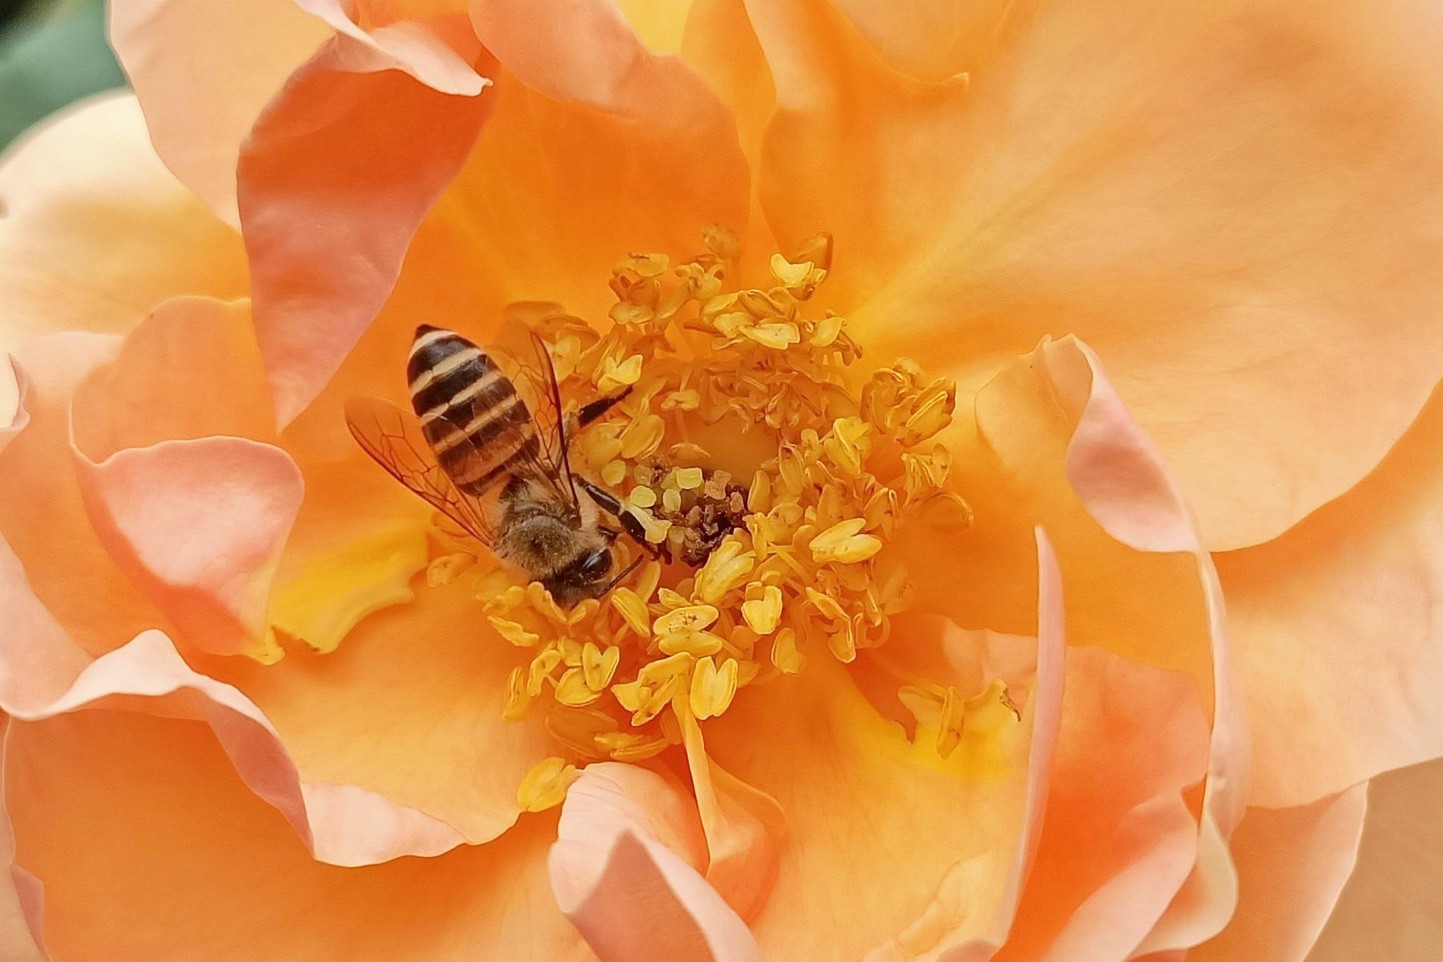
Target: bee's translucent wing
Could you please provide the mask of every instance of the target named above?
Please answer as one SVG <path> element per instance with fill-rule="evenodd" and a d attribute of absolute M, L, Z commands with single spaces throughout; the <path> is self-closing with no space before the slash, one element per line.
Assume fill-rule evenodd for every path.
<path fill-rule="evenodd" d="M 551 489 L 560 499 L 574 507 L 578 505 L 578 495 L 569 464 L 569 447 L 563 403 L 549 348 L 535 332 L 518 323 L 507 325 L 498 348 L 488 348 L 500 360 L 530 413 L 530 429 L 534 431 L 537 442 L 535 449 L 518 472 Z"/>
<path fill-rule="evenodd" d="M 345 414 L 348 428 L 364 451 L 399 482 L 484 544 L 492 545 L 494 532 L 480 499 L 461 492 L 431 456 L 428 445 L 401 410 L 390 402 L 375 397 L 352 397 L 346 401 Z"/>

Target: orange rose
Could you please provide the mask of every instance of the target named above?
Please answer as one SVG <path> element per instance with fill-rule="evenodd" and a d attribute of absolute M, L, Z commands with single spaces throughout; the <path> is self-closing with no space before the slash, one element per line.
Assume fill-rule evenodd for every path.
<path fill-rule="evenodd" d="M 705 0 L 686 5 L 567 0 L 430 3 L 116 1 L 111 33 L 137 91 L 86 103 L 32 135 L 0 168 L 0 301 L 16 374 L 14 415 L 0 432 L 0 704 L 9 715 L 3 767 L 16 897 L 35 940 L 56 959 L 775 959 L 1120 960 L 1303 959 L 1352 869 L 1369 777 L 1443 752 L 1433 636 L 1437 313 L 1443 90 L 1429 65 L 1440 27 L 1420 0 L 1383 19 L 1363 0 L 1211 6 L 1000 2 L 897 13 L 886 3 Z M 631 391 L 602 421 L 574 433 L 573 467 L 616 492 L 660 564 L 622 537 L 614 551 L 644 562 L 606 596 L 564 607 L 380 472 L 345 430 L 348 397 L 406 398 L 405 357 L 418 324 L 443 325 L 490 345 L 510 315 L 546 340 L 567 403 Z M 706 530 L 700 506 L 745 491 L 745 518 Z"/>

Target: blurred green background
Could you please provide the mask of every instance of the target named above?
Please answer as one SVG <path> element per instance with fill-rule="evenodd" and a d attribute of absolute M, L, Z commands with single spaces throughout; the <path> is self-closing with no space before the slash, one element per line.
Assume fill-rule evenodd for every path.
<path fill-rule="evenodd" d="M 10 143 L 19 133 L 51 112 L 87 94 L 124 85 L 125 79 L 105 41 L 105 0 L 0 0 L 0 150 Z"/>

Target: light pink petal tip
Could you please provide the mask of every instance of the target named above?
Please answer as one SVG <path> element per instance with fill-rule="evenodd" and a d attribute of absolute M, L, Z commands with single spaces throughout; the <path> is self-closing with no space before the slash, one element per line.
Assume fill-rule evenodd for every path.
<path fill-rule="evenodd" d="M 680 959 L 720 962 L 759 962 L 761 955 L 747 926 L 697 870 L 705 862 L 705 842 L 695 805 L 678 784 L 646 769 L 613 763 L 591 764 L 569 790 L 550 857 L 551 883 L 558 903 L 604 962 L 669 962 Z"/>

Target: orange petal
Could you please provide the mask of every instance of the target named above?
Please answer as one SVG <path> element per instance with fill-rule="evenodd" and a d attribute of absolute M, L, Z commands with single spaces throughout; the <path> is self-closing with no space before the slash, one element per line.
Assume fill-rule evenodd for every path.
<path fill-rule="evenodd" d="M 777 799 L 787 816 L 788 836 L 782 849 L 776 884 L 752 927 L 768 957 L 797 958 L 815 956 L 821 932 L 828 956 L 857 959 L 870 951 L 923 953 L 938 947 L 996 945 L 1005 937 L 1031 852 L 1061 697 L 1061 638 L 1054 578 L 1047 576 L 1039 604 L 1043 614 L 1037 678 L 1020 726 L 1006 738 L 1001 769 L 984 774 L 970 769 L 963 751 L 943 762 L 926 739 L 912 745 L 900 727 L 879 716 L 833 659 L 812 657 L 805 672 L 744 692 L 724 715 L 706 724 L 708 750 L 727 771 Z M 865 880 L 867 898 L 857 898 L 857 880 Z"/>
<path fill-rule="evenodd" d="M 162 695 L 159 707 L 181 719 L 130 712 L 136 700 L 110 700 L 41 721 L 12 723 L 6 750 L 7 806 L 17 839 L 17 864 L 43 884 L 43 930 L 48 947 L 59 958 L 126 960 L 191 957 L 197 945 L 221 946 L 250 960 L 284 960 L 340 955 L 359 960 L 487 956 L 497 945 L 506 945 L 522 958 L 580 958 L 579 940 L 550 900 L 543 857 L 554 823 L 532 818 L 495 844 L 453 851 L 437 858 L 401 859 L 355 869 L 316 862 L 283 816 L 236 779 L 237 771 L 274 803 L 295 796 L 295 783 L 267 730 L 226 687 L 192 678 L 184 682 L 188 697 Z M 386 837 L 396 833 L 373 813 L 330 838 L 340 854 L 385 855 Z M 112 666 L 110 681 L 146 682 L 141 665 Z M 215 730 L 189 720 L 199 713 Z M 170 669 L 183 670 L 172 650 Z"/>
<path fill-rule="evenodd" d="M 106 93 L 68 108 L 27 133 L 6 155 L 0 173 L 0 303 L 5 303 L 5 322 L 0 327 L 0 351 L 13 351 L 29 337 L 60 330 L 115 332 L 128 330 L 164 298 L 187 291 L 231 298 L 246 293 L 246 270 L 240 237 L 218 220 L 162 166 L 148 140 L 145 124 L 133 96 Z M 10 384 L 0 377 L 0 411 L 9 411 Z"/>
<path fill-rule="evenodd" d="M 292 0 L 251 0 L 241 5 L 220 0 L 118 0 L 110 5 L 109 39 L 140 102 L 157 153 L 180 180 L 199 195 L 227 222 L 237 226 L 236 165 L 239 149 L 259 113 L 288 77 L 332 33 L 324 23 L 303 13 Z"/>
<path fill-rule="evenodd" d="M 1405 960 L 1429 959 L 1443 943 L 1443 920 L 1437 908 L 1443 903 L 1443 846 L 1437 814 L 1443 803 L 1443 760 L 1382 775 L 1370 782 L 1367 791 L 1367 817 L 1356 867 L 1309 957 L 1309 962 L 1353 962 L 1373 958 Z"/>
<path fill-rule="evenodd" d="M 461 166 L 490 109 L 493 94 L 479 96 L 488 81 L 466 64 L 483 56 L 464 23 L 450 17 L 427 30 L 415 24 L 389 26 L 382 41 L 354 28 L 338 36 L 299 71 L 258 120 L 242 153 L 237 174 L 240 214 L 251 264 L 258 335 L 271 380 L 280 421 L 285 424 L 314 399 L 379 310 L 394 285 L 411 236 L 433 202 Z M 316 0 L 315 8 L 339 8 L 333 3 Z"/>
<path fill-rule="evenodd" d="M 785 843 L 786 818 L 776 800 L 729 774 L 707 756 L 699 725 L 688 712 L 681 718 L 686 754 L 706 845 L 705 879 L 744 920 L 755 918 L 769 894 L 776 877 L 780 847 Z"/>
<path fill-rule="evenodd" d="M 159 624 L 159 614 L 140 594 L 97 539 L 80 494 L 70 442 L 69 403 L 79 381 L 116 356 L 120 340 L 107 334 L 57 334 L 32 341 L 17 353 L 16 366 L 25 373 L 27 425 L 10 439 L 0 456 L 0 531 L 24 566 L 35 595 L 85 650 L 96 654 L 117 647 L 143 629 Z"/>
<path fill-rule="evenodd" d="M 1230 627 L 1237 640 L 1238 670 L 1245 683 L 1258 763 L 1252 803 L 1274 806 L 1301 805 L 1387 770 L 1443 755 L 1443 705 L 1436 696 L 1436 680 L 1443 676 L 1443 651 L 1435 612 L 1443 591 L 1443 562 L 1437 549 L 1443 534 L 1443 393 L 1438 393 L 1384 463 L 1355 489 L 1270 544 L 1218 556 L 1218 567 L 1228 594 Z"/>
<path fill-rule="evenodd" d="M 776 79 L 779 111 L 768 132 L 759 194 L 783 249 L 825 225 L 836 232 L 838 283 L 856 278 L 843 307 L 869 349 L 963 367 L 982 358 L 1025 350 L 1043 334 L 1076 332 L 1106 357 L 1139 422 L 1155 436 L 1214 549 L 1268 540 L 1349 488 L 1374 467 L 1414 417 L 1441 373 L 1443 284 L 1430 266 L 1443 258 L 1438 222 L 1443 202 L 1443 85 L 1426 64 L 1443 37 L 1431 2 L 1410 0 L 1382 19 L 1368 0 L 1248 4 L 1057 3 L 1019 2 L 993 49 L 962 78 L 929 85 L 888 69 L 840 13 L 812 0 L 754 4 L 752 18 Z M 1353 392 L 1337 385 L 1365 385 L 1367 404 Z"/>
<path fill-rule="evenodd" d="M 696 809 L 684 790 L 672 779 L 641 768 L 614 763 L 589 765 L 569 790 L 549 862 L 553 889 L 558 903 L 604 962 L 641 962 L 683 959 L 741 962 L 761 959 L 756 944 L 743 922 L 697 872 L 705 860 L 705 843 Z"/>
<path fill-rule="evenodd" d="M 1188 953 L 1191 962 L 1228 962 L 1239 959 L 1264 958 L 1278 962 L 1304 962 L 1333 910 L 1345 882 L 1353 872 L 1367 806 L 1367 785 L 1361 785 L 1301 807 L 1278 809 L 1250 808 L 1231 841 L 1240 877 L 1239 911 L 1219 937 Z"/>
<path fill-rule="evenodd" d="M 541 759 L 556 752 L 539 712 L 516 724 L 502 718 L 510 669 L 525 663 L 527 655 L 495 636 L 463 579 L 445 588 L 417 588 L 415 600 L 380 612 L 360 622 L 335 652 L 319 656 L 294 645 L 277 665 L 265 666 L 234 660 L 207 666 L 211 673 L 235 685 L 262 708 L 307 782 L 353 784 L 443 821 L 471 843 L 489 841 L 508 829 L 518 817 L 517 788 L 525 774 Z"/>

